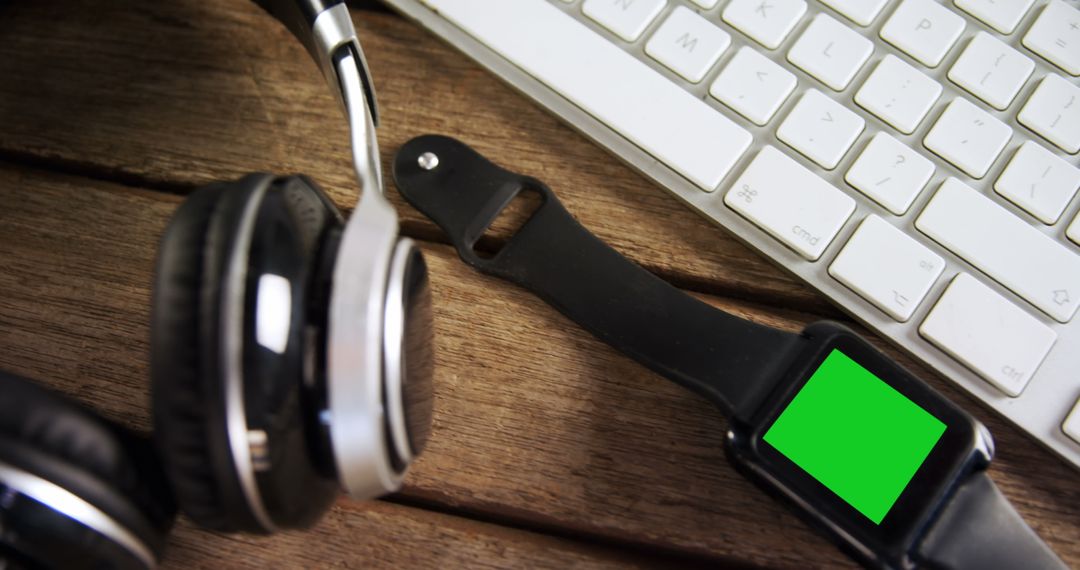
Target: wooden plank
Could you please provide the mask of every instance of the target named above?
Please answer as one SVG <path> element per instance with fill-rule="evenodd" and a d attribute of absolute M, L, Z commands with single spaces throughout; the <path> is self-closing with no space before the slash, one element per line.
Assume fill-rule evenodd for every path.
<path fill-rule="evenodd" d="M 746 481 L 727 464 L 720 443 L 727 426 L 705 402 L 611 351 L 526 292 L 468 270 L 445 245 L 426 244 L 436 302 L 437 362 L 435 430 L 428 448 L 406 481 L 402 499 L 532 528 L 696 556 L 719 557 L 775 567 L 851 566 L 847 559 L 784 509 Z M 155 242 L 179 198 L 75 178 L 0 168 L 0 268 L 0 367 L 46 380 L 134 426 L 148 427 L 146 368 L 147 307 Z M 999 443 L 994 478 L 1038 531 L 1072 564 L 1080 563 L 1075 514 L 1080 507 L 1080 494 L 1073 471 L 948 385 L 913 365 L 918 373 L 989 424 Z M 705 296 L 706 301 L 752 319 L 795 331 L 813 317 Z"/>
<path fill-rule="evenodd" d="M 355 568 L 584 568 L 593 569 L 654 567 L 662 561 L 652 556 L 621 553 L 609 548 L 524 531 L 380 501 L 354 502 L 342 500 L 313 529 L 280 533 L 272 536 L 223 535 L 198 529 L 184 518 L 172 535 L 162 569 L 253 570 L 342 567 Z"/>
<path fill-rule="evenodd" d="M 93 0 L 43 0 L 31 3 L 9 3 L 0 9 L 0 78 L 0 117 L 4 117 L 0 155 L 108 179 L 140 183 L 181 192 L 212 180 L 234 178 L 253 170 L 310 173 L 327 186 L 339 204 L 349 206 L 355 195 L 344 122 L 321 77 L 301 46 L 248 0 L 152 2 Z M 496 161 L 547 181 L 583 222 L 629 256 L 693 289 L 837 314 L 831 306 L 668 195 L 426 33 L 390 13 L 363 11 L 355 16 L 377 84 L 384 121 L 380 134 L 385 162 L 404 141 L 429 131 L 450 134 L 469 142 Z M 408 207 L 401 208 L 409 233 L 432 239 L 438 230 Z"/>

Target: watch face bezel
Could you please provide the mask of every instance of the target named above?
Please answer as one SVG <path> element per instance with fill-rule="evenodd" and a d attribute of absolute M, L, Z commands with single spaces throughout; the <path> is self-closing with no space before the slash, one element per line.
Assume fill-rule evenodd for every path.
<path fill-rule="evenodd" d="M 848 550 L 876 564 L 897 567 L 911 566 L 909 552 L 932 516 L 957 481 L 968 471 L 985 467 L 990 458 L 990 444 L 984 440 L 986 432 L 976 420 L 912 374 L 854 334 L 837 327 L 821 337 L 811 337 L 811 346 L 796 361 L 778 387 L 747 424 L 733 423 L 728 436 L 729 449 L 736 463 L 760 483 L 792 502 L 816 525 L 822 527 Z M 764 440 L 764 435 L 833 350 L 839 350 L 946 425 L 946 429 L 880 524 L 876 524 Z"/>

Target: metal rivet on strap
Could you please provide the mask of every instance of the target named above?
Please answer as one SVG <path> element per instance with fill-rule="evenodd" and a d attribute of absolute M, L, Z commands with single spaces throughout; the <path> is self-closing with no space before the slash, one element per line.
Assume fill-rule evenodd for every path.
<path fill-rule="evenodd" d="M 418 165 L 425 170 L 434 170 L 439 164 L 439 160 L 438 156 L 430 152 L 425 152 L 418 157 Z"/>

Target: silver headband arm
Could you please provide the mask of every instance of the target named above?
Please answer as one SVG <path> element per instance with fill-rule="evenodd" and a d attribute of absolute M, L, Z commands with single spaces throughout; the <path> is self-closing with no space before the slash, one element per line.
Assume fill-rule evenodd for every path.
<path fill-rule="evenodd" d="M 377 108 L 373 84 L 347 8 L 344 4 L 338 4 L 318 15 L 313 26 L 313 36 L 324 74 L 345 110 L 349 124 L 354 165 L 361 189 L 360 200 L 362 204 L 368 195 L 383 197 L 383 185 L 380 158 L 375 131 L 377 126 Z"/>
<path fill-rule="evenodd" d="M 349 12 L 343 0 L 255 0 L 255 2 L 280 21 L 303 43 L 320 68 L 333 93 L 345 112 L 348 120 L 354 165 L 361 191 L 357 207 L 385 201 L 378 148 L 375 133 L 378 122 L 378 112 L 373 82 Z M 369 195 L 374 198 L 365 201 Z"/>
<path fill-rule="evenodd" d="M 342 96 L 348 119 L 354 165 L 361 189 L 360 201 L 363 202 L 369 194 L 384 199 L 384 190 L 379 152 L 374 121 L 364 97 L 355 54 L 344 48 L 336 58 L 336 64 L 340 81 Z"/>
<path fill-rule="evenodd" d="M 354 47 L 366 98 L 374 125 L 378 126 L 379 117 L 373 85 L 363 53 L 360 47 L 344 0 L 253 0 L 257 4 L 278 20 L 302 43 L 320 68 L 340 103 L 342 99 L 333 57 L 342 45 L 350 44 Z"/>
<path fill-rule="evenodd" d="M 373 82 L 367 64 L 348 10 L 345 4 L 338 4 L 318 14 L 312 26 L 312 36 L 314 48 L 318 52 L 317 62 L 331 88 L 342 103 L 348 94 L 341 76 L 340 63 L 340 52 L 346 47 L 351 48 L 354 58 L 351 64 L 357 72 L 359 84 L 362 88 L 359 92 L 365 101 L 372 119 L 373 128 L 378 126 L 378 112 Z"/>

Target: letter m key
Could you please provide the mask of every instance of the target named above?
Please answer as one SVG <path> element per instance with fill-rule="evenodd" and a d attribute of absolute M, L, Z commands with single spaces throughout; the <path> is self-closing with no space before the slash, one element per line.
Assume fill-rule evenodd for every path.
<path fill-rule="evenodd" d="M 698 41 L 698 37 L 691 36 L 689 32 L 686 32 L 679 37 L 676 41 L 677 44 L 688 51 L 693 52 L 697 45 Z"/>

